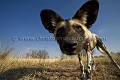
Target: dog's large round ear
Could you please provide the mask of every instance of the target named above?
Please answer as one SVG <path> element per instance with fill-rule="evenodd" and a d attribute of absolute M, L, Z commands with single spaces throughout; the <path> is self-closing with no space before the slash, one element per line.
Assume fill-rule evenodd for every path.
<path fill-rule="evenodd" d="M 99 4 L 97 0 L 90 0 L 87 2 L 78 10 L 73 18 L 74 20 L 74 18 L 78 19 L 83 22 L 84 25 L 88 28 L 90 28 L 95 21 L 96 21 L 99 9 Z"/>
<path fill-rule="evenodd" d="M 63 20 L 57 13 L 49 9 L 43 9 L 40 14 L 41 19 L 42 23 L 47 30 L 51 33 L 53 33 L 55 29 L 57 24 L 61 21 Z"/>

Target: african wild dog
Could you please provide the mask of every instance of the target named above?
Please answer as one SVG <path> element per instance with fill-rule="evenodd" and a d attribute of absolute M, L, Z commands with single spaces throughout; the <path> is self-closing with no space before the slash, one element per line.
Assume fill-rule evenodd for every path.
<path fill-rule="evenodd" d="M 76 13 L 73 18 L 69 20 L 65 20 L 60 17 L 57 13 L 49 9 L 45 9 L 41 11 L 40 16 L 41 16 L 41 20 L 44 26 L 49 32 L 54 34 L 62 52 L 65 54 L 69 55 L 73 55 L 78 54 L 79 61 L 81 66 L 81 72 L 82 70 L 81 77 L 81 78 L 86 79 L 91 79 L 91 73 L 93 66 L 94 62 L 92 54 L 92 51 L 96 46 L 99 51 L 108 55 L 109 57 L 119 70 L 120 70 L 120 68 L 112 58 L 109 52 L 99 37 L 95 34 L 91 33 L 89 29 L 96 20 L 98 14 L 99 8 L 99 4 L 97 0 L 90 0 L 84 4 Z M 82 50 L 85 50 L 87 54 L 87 69 L 85 73 L 84 70 L 84 65 L 83 65 L 81 56 Z"/>

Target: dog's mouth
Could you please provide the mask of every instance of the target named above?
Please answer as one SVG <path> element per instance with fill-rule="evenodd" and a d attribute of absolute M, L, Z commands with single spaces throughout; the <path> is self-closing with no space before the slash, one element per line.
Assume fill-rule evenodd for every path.
<path fill-rule="evenodd" d="M 77 54 L 77 46 L 64 45 L 63 48 L 65 50 L 62 52 L 68 55 L 73 55 Z"/>
<path fill-rule="evenodd" d="M 68 52 L 75 52 L 76 50 L 75 46 L 74 48 L 63 48 Z"/>

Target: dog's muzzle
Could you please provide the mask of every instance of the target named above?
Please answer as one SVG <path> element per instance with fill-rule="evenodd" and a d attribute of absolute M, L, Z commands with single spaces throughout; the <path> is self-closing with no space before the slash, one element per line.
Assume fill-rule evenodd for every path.
<path fill-rule="evenodd" d="M 65 42 L 63 45 L 64 51 L 66 52 L 65 55 L 67 52 L 67 55 L 73 55 L 77 53 L 77 44 L 78 46 L 77 42 L 73 42 L 71 43 Z"/>

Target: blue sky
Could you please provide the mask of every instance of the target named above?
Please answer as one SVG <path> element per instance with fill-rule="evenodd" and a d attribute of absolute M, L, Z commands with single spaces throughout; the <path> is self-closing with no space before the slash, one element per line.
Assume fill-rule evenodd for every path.
<path fill-rule="evenodd" d="M 57 12 L 62 18 L 67 19 L 71 19 L 79 8 L 88 0 L 0 0 L 0 49 L 2 49 L 6 46 L 9 45 L 9 46 L 14 48 L 15 49 L 14 52 L 15 55 L 24 55 L 31 49 L 43 49 L 47 50 L 52 57 L 61 55 L 61 50 L 60 52 L 59 46 L 56 42 L 56 41 L 34 41 L 25 41 L 19 40 L 23 38 L 28 38 L 28 37 L 32 38 L 43 37 L 53 37 L 53 34 L 51 34 L 46 30 L 44 28 L 41 22 L 40 17 L 40 11 L 43 9 L 48 8 L 53 10 Z M 100 6 L 99 14 L 97 20 L 93 26 L 90 30 L 98 35 L 102 38 L 107 37 L 107 41 L 103 41 L 106 46 L 110 51 L 115 52 L 119 52 L 120 50 L 120 36 L 119 38 L 120 32 L 120 26 L 119 28 L 120 22 L 120 9 L 119 11 L 120 5 L 120 0 L 99 0 Z"/>

